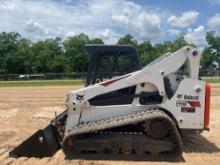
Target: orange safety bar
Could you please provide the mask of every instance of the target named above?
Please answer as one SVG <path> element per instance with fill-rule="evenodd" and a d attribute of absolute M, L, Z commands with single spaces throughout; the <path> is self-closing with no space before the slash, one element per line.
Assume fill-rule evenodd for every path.
<path fill-rule="evenodd" d="M 206 82 L 206 87 L 205 102 L 205 106 L 204 121 L 204 127 L 205 129 L 209 129 L 210 114 L 210 102 L 211 90 L 211 86 L 207 83 Z"/>

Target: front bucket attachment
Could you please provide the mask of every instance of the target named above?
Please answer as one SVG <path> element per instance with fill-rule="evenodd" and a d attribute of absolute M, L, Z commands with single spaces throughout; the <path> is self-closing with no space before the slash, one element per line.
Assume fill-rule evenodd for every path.
<path fill-rule="evenodd" d="M 26 140 L 13 150 L 9 152 L 9 156 L 14 157 L 36 157 L 40 158 L 45 157 L 50 157 L 54 155 L 56 151 L 60 148 L 60 144 L 58 140 L 57 134 L 57 130 L 56 129 L 53 125 L 49 124 L 48 126 L 43 129 L 41 129 L 39 130 Z"/>

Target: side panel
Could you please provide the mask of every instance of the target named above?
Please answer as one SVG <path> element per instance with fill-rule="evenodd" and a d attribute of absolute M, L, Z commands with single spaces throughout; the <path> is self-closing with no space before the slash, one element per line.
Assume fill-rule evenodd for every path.
<path fill-rule="evenodd" d="M 169 100 L 169 98 L 163 105 L 162 103 L 162 108 L 166 109 L 172 113 L 178 122 L 179 128 L 184 129 L 204 129 L 205 122 L 204 118 L 205 114 L 205 101 L 206 83 L 203 81 L 198 80 L 188 78 L 190 79 L 184 79 L 180 84 L 176 92 L 173 97 Z"/>
<path fill-rule="evenodd" d="M 155 107 L 155 105 L 153 106 L 146 105 L 144 106 L 141 105 L 133 106 L 130 104 L 131 105 L 126 105 L 108 106 L 90 106 L 88 109 L 84 109 L 83 113 L 82 114 L 80 122 L 86 123 L 87 122 L 91 122 L 101 120 L 115 117 L 123 115 L 127 115 L 135 113 L 144 111 L 145 110 L 150 109 Z"/>

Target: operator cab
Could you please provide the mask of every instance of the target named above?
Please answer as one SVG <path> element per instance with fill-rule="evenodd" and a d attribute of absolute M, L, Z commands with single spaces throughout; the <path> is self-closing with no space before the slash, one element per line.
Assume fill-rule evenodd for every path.
<path fill-rule="evenodd" d="M 127 45 L 93 45 L 89 44 L 91 45 L 86 45 L 85 48 L 89 54 L 90 56 L 88 71 L 85 86 L 87 86 L 95 84 L 115 77 L 130 73 L 138 70 L 142 68 L 139 59 L 137 51 L 133 46 Z"/>

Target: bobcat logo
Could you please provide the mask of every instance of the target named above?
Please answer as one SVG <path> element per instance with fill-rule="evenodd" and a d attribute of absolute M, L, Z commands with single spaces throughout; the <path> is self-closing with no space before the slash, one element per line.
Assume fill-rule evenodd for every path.
<path fill-rule="evenodd" d="M 177 94 L 177 98 L 181 99 L 183 96 L 182 94 Z"/>

